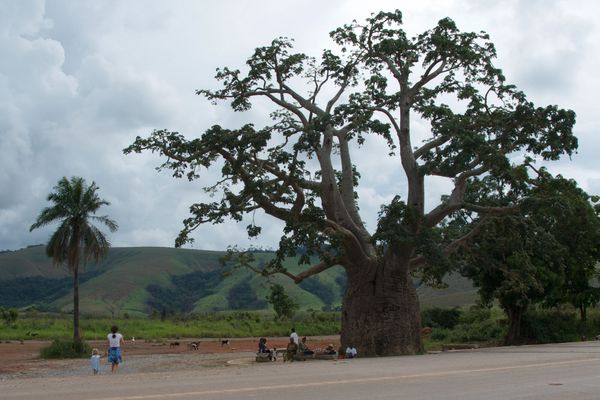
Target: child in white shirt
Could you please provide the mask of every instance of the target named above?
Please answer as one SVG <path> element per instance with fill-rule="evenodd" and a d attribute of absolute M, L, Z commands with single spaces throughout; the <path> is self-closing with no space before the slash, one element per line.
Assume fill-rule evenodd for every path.
<path fill-rule="evenodd" d="M 100 365 L 100 357 L 99 352 L 97 348 L 92 349 L 92 355 L 90 359 L 90 363 L 93 370 L 93 374 L 95 375 L 99 373 Z"/>

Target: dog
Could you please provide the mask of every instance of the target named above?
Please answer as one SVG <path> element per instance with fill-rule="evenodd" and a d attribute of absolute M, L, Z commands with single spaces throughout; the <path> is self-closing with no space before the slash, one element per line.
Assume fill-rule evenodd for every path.
<path fill-rule="evenodd" d="M 188 345 L 188 347 L 192 350 L 198 350 L 198 349 L 200 342 L 190 342 Z"/>
<path fill-rule="evenodd" d="M 170 347 L 175 347 L 180 345 L 180 343 L 176 341 L 175 342 L 171 342 L 169 346 Z"/>
<path fill-rule="evenodd" d="M 226 346 L 224 345 L 230 346 L 230 340 L 228 339 L 221 339 L 221 346 Z"/>

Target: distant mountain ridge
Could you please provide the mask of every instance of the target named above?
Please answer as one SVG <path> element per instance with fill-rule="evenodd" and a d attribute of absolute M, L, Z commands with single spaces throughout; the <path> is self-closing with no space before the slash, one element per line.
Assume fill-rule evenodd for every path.
<path fill-rule="evenodd" d="M 98 265 L 87 265 L 82 268 L 80 291 L 81 309 L 83 313 L 146 315 L 156 312 L 180 313 L 217 311 L 235 309 L 261 309 L 269 306 L 265 301 L 270 285 L 265 278 L 244 270 L 235 270 L 223 276 L 224 271 L 219 259 L 225 252 L 153 247 L 111 248 L 107 257 Z M 21 307 L 33 304 L 42 309 L 68 311 L 72 309 L 71 276 L 66 267 L 55 267 L 46 255 L 44 246 L 31 246 L 22 250 L 0 252 L 0 306 Z M 282 284 L 290 296 L 305 310 L 336 309 L 340 307 L 345 283 L 345 273 L 341 267 L 334 267 L 298 285 L 286 277 L 280 276 L 274 277 L 270 281 Z M 423 305 L 450 306 L 474 303 L 477 294 L 470 283 L 462 277 L 451 276 L 447 279 L 449 287 L 443 290 L 419 286 L 418 291 Z M 256 254 L 257 263 L 266 262 L 273 257 L 273 253 L 261 252 Z M 296 259 L 288 259 L 285 267 L 293 272 L 301 269 Z"/>

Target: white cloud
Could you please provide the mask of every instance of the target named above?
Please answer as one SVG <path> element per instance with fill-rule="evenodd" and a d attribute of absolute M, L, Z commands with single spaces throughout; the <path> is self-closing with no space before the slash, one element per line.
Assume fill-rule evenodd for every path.
<path fill-rule="evenodd" d="M 593 1 L 444 1 L 427 0 L 403 4 L 393 1 L 310 1 L 289 3 L 267 0 L 244 2 L 229 0 L 218 3 L 179 0 L 175 2 L 143 1 L 26 1 L 0 1 L 0 187 L 9 189 L 0 191 L 0 250 L 45 242 L 52 228 L 28 233 L 29 226 L 46 203 L 45 198 L 60 177 L 78 175 L 99 183 L 101 196 L 113 203 L 103 211 L 118 221 L 121 229 L 110 237 L 114 245 L 172 245 L 191 204 L 201 200 L 205 183 L 171 179 L 169 172 L 156 173 L 159 157 L 149 154 L 123 156 L 121 151 L 138 135 L 145 136 L 155 128 L 175 129 L 193 138 L 215 123 L 233 128 L 247 122 L 264 123 L 268 108 L 259 104 L 249 113 L 235 113 L 225 104 L 215 107 L 193 94 L 195 89 L 218 87 L 213 78 L 216 66 L 242 67 L 255 47 L 267 44 L 277 36 L 293 36 L 298 50 L 313 55 L 332 45 L 327 32 L 354 19 L 362 20 L 372 12 L 404 7 L 405 30 L 414 34 L 430 28 L 441 18 L 451 16 L 462 30 L 489 31 L 498 49 L 498 66 L 539 105 L 554 104 L 575 109 L 579 115 L 576 130 L 582 144 L 578 155 L 554 165 L 552 170 L 577 179 L 586 190 L 600 192 L 596 155 L 600 146 L 595 96 L 600 88 L 600 80 L 594 78 L 600 66 L 600 32 L 595 21 L 600 7 Z M 381 156 L 388 153 L 382 141 L 370 140 L 362 150 L 352 149 L 361 173 L 360 207 L 370 228 L 374 228 L 379 206 L 397 193 L 404 194 L 405 183 L 396 159 Z M 196 248 L 223 249 L 229 244 L 276 246 L 282 227 L 263 214 L 255 216 L 265 232 L 259 239 L 248 240 L 244 231 L 248 222 L 202 227 L 196 235 Z M 432 207 L 449 188 L 447 180 L 428 179 L 427 207 Z M 424 138 L 428 126 L 415 120 L 412 127 Z"/>

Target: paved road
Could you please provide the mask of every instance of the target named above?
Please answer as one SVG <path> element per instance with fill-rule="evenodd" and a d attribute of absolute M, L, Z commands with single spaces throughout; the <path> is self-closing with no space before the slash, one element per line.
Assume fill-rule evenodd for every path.
<path fill-rule="evenodd" d="M 299 400 L 304 399 L 348 400 L 359 399 L 377 400 L 382 399 L 472 400 L 517 399 L 575 399 L 579 400 L 600 399 L 600 341 L 563 344 L 498 348 L 440 353 L 420 356 L 331 361 L 314 361 L 287 363 L 270 363 L 176 372 L 75 377 L 22 379 L 0 382 L 0 398 L 4 399 L 85 400 L 210 399 L 226 400 L 246 398 Z"/>

